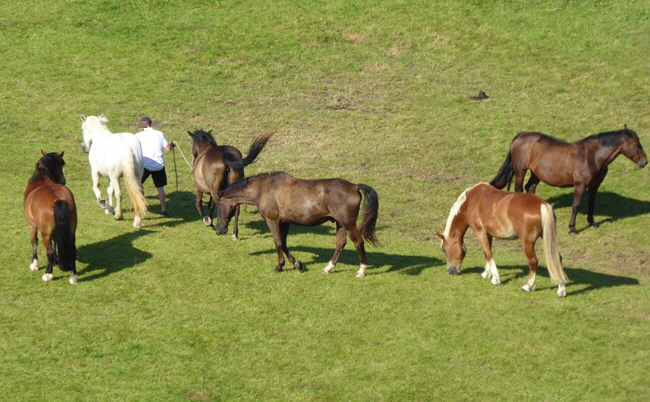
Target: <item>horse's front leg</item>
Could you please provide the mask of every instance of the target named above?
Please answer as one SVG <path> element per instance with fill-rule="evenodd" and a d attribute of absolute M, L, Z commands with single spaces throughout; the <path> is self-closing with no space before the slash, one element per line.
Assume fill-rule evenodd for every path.
<path fill-rule="evenodd" d="M 527 241 L 522 238 L 522 242 L 524 253 L 528 259 L 529 275 L 527 280 L 521 289 L 528 292 L 534 291 L 536 286 L 536 273 L 538 265 L 538 259 L 537 259 L 534 247 L 534 243 Z"/>
<path fill-rule="evenodd" d="M 536 189 L 537 185 L 539 184 L 540 180 L 534 173 L 531 169 L 531 175 L 526 185 L 526 192 L 535 194 Z"/>
<path fill-rule="evenodd" d="M 39 267 L 38 266 L 38 259 L 37 255 L 38 241 L 38 233 L 36 228 L 31 226 L 30 227 L 31 240 L 32 250 L 32 262 L 29 268 L 32 271 L 38 271 Z"/>
<path fill-rule="evenodd" d="M 598 190 L 604 178 L 604 174 L 600 180 L 592 183 L 588 189 L 588 222 L 591 228 L 598 228 L 598 224 L 595 223 L 594 218 L 594 211 L 596 196 Z"/>
<path fill-rule="evenodd" d="M 279 273 L 283 271 L 283 266 L 285 265 L 285 261 L 283 251 L 284 247 L 287 247 L 283 244 L 282 237 L 279 222 L 275 222 L 267 221 L 267 225 L 269 228 L 273 237 L 278 258 L 278 264 L 274 270 L 274 271 Z"/>
<path fill-rule="evenodd" d="M 233 230 L 233 234 L 231 238 L 231 240 L 236 241 L 239 239 L 238 236 L 238 231 L 239 233 L 238 226 L 238 221 L 240 213 L 240 205 L 238 204 L 235 208 L 234 223 Z"/>
<path fill-rule="evenodd" d="M 572 215 L 569 224 L 570 229 L 569 234 L 573 235 L 577 235 L 578 233 L 575 228 L 577 215 L 580 207 L 581 201 L 585 188 L 584 184 L 577 184 L 574 188 L 574 195 L 572 205 Z"/>
<path fill-rule="evenodd" d="M 475 236 L 478 242 L 481 246 L 483 250 L 486 260 L 486 265 L 484 271 L 481 276 L 484 278 L 492 278 L 491 283 L 494 285 L 500 285 L 500 279 L 496 264 L 493 259 L 493 255 L 491 251 L 493 237 L 483 231 L 475 231 Z"/>
<path fill-rule="evenodd" d="M 287 245 L 287 237 L 289 232 L 290 224 L 286 223 L 283 223 L 279 225 L 282 248 L 282 250 L 288 259 L 291 264 L 300 272 L 304 272 L 305 268 L 304 269 L 304 264 L 300 261 L 295 259 L 293 255 L 289 251 Z"/>
<path fill-rule="evenodd" d="M 96 199 L 98 203 L 101 208 L 106 208 L 109 206 L 108 205 L 107 201 L 102 198 L 101 193 L 99 182 L 100 182 L 100 174 L 97 170 L 93 169 L 91 173 L 91 175 L 93 183 L 93 191 L 96 197 Z"/>

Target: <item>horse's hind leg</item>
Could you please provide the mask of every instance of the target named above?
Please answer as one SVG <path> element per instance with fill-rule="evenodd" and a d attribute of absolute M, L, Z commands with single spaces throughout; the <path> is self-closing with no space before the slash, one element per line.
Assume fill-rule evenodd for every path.
<path fill-rule="evenodd" d="M 56 255 L 55 246 L 51 238 L 50 234 L 41 233 L 43 243 L 46 247 L 47 260 L 48 260 L 45 274 L 41 277 L 43 281 L 49 281 L 53 279 L 53 267 L 56 263 Z"/>
<path fill-rule="evenodd" d="M 231 238 L 231 240 L 235 241 L 239 240 L 238 233 L 239 233 L 238 226 L 238 221 L 240 213 L 240 205 L 238 204 L 235 208 L 234 222 L 233 227 L 233 234 Z"/>
<path fill-rule="evenodd" d="M 38 271 L 39 267 L 38 266 L 38 259 L 37 255 L 38 241 L 38 233 L 36 228 L 31 226 L 30 227 L 31 240 L 32 248 L 32 262 L 29 268 L 32 271 Z"/>
<path fill-rule="evenodd" d="M 96 199 L 98 203 L 101 208 L 106 208 L 109 206 L 108 205 L 107 201 L 102 198 L 99 184 L 100 178 L 100 173 L 96 170 L 93 169 L 91 173 L 93 184 L 93 191 L 96 197 Z M 110 185 L 110 180 L 109 182 L 109 187 Z"/>
<path fill-rule="evenodd" d="M 114 179 L 116 180 L 111 180 L 111 187 L 114 192 L 115 196 L 115 204 L 114 215 L 116 220 L 123 220 L 122 205 L 122 193 L 121 188 L 119 182 L 119 178 Z M 111 201 L 111 197 L 109 194 L 109 204 L 111 204 L 110 199 Z"/>
<path fill-rule="evenodd" d="M 588 222 L 591 228 L 598 228 L 598 224 L 595 223 L 593 215 L 594 215 L 594 210 L 596 195 L 600 185 L 600 183 L 596 183 L 591 185 L 588 190 Z"/>
<path fill-rule="evenodd" d="M 202 222 L 208 227 L 212 226 L 212 212 L 210 212 L 210 216 L 209 218 L 204 215 L 203 211 L 203 207 L 202 203 L 203 193 L 197 189 L 195 193 L 196 193 L 196 201 L 195 206 L 201 217 Z M 213 206 L 213 201 L 211 195 L 210 197 L 209 204 L 208 203 L 209 207 Z"/>
<path fill-rule="evenodd" d="M 524 252 L 528 260 L 529 271 L 529 275 L 527 280 L 525 284 L 523 285 L 522 290 L 529 292 L 535 290 L 536 284 L 536 274 L 538 263 L 534 247 L 534 243 L 527 241 L 522 238 L 523 248 L 524 246 Z"/>
<path fill-rule="evenodd" d="M 336 246 L 334 254 L 328 265 L 321 271 L 324 275 L 330 273 L 332 269 L 334 269 L 346 244 L 346 235 L 347 237 L 346 230 L 336 221 L 336 232 L 337 236 L 336 241 Z"/>
<path fill-rule="evenodd" d="M 288 232 L 288 224 L 279 225 L 279 222 L 275 222 L 267 221 L 267 224 L 272 234 L 274 241 L 278 258 L 278 264 L 274 270 L 274 271 L 279 273 L 283 271 L 283 267 L 285 264 L 284 254 L 286 250 L 287 256 L 293 264 L 295 260 L 289 252 L 286 246 L 286 239 Z"/>
<path fill-rule="evenodd" d="M 526 192 L 535 194 L 536 189 L 537 185 L 539 184 L 540 180 L 531 170 L 531 175 L 525 187 L 526 191 Z"/>
<path fill-rule="evenodd" d="M 360 261 L 360 268 L 357 272 L 355 276 L 359 278 L 365 277 L 365 271 L 368 267 L 366 256 L 365 248 L 365 244 L 354 223 L 352 223 L 346 231 L 350 239 L 353 243 L 359 255 Z"/>
<path fill-rule="evenodd" d="M 295 259 L 293 255 L 289 251 L 287 245 L 287 238 L 290 226 L 288 223 L 280 224 L 280 232 L 282 244 L 282 250 L 288 259 L 291 264 L 300 272 L 304 272 L 305 268 L 304 269 L 304 264 L 300 261 Z"/>

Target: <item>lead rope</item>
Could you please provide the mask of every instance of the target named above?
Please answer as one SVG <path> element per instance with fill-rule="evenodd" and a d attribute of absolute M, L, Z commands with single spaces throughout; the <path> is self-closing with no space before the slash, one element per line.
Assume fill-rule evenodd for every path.
<path fill-rule="evenodd" d="M 174 169 L 176 182 L 176 193 L 178 193 L 179 192 L 178 175 L 177 171 L 175 153 L 175 149 L 178 148 L 181 155 L 187 164 L 190 169 L 191 170 L 192 170 L 192 166 L 191 165 L 185 157 L 177 142 L 176 147 L 172 148 L 172 152 L 174 165 Z M 170 199 L 170 204 L 171 204 L 168 209 L 169 212 L 173 208 L 174 204 L 175 203 L 171 202 L 171 196 Z"/>

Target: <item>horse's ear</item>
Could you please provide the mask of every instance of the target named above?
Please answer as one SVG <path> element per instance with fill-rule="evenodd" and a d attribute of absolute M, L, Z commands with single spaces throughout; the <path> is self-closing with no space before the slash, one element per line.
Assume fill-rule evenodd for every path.
<path fill-rule="evenodd" d="M 86 121 L 86 117 L 84 115 L 80 115 L 80 118 L 82 122 L 85 122 Z"/>
<path fill-rule="evenodd" d="M 211 130 L 206 133 L 209 134 L 210 134 L 210 136 L 213 130 Z"/>
<path fill-rule="evenodd" d="M 41 152 L 43 156 L 47 155 L 48 154 L 41 149 Z"/>
<path fill-rule="evenodd" d="M 62 160 L 64 156 L 64 152 L 66 151 L 62 151 L 59 155 L 59 156 Z"/>
<path fill-rule="evenodd" d="M 186 132 L 188 133 L 190 137 L 193 137 L 193 133 L 189 131 Z"/>
<path fill-rule="evenodd" d="M 443 235 L 438 232 L 436 232 L 437 236 L 443 240 L 444 241 L 446 240 L 444 236 L 445 235 Z"/>

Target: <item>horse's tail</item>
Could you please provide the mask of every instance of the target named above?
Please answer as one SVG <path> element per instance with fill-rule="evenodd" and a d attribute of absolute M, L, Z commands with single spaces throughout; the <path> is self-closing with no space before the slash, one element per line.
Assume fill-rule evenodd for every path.
<path fill-rule="evenodd" d="M 136 174 L 133 151 L 130 147 L 126 147 L 128 151 L 128 155 L 123 160 L 123 174 L 125 185 L 134 209 L 134 227 L 139 227 L 141 221 L 144 217 L 147 210 L 146 200 L 145 199 L 141 181 L 141 177 L 137 177 Z"/>
<path fill-rule="evenodd" d="M 261 152 L 264 148 L 266 144 L 275 132 L 274 132 L 257 137 L 253 142 L 252 142 L 249 149 L 248 154 L 245 158 L 240 158 L 228 152 L 224 154 L 223 158 L 226 165 L 232 170 L 240 170 L 254 162 L 257 157 Z"/>
<path fill-rule="evenodd" d="M 54 240 L 57 246 L 57 250 L 59 266 L 62 271 L 71 271 L 75 272 L 76 253 L 75 236 L 70 225 L 70 210 L 66 201 L 62 200 L 59 200 L 54 203 L 54 215 L 55 221 Z"/>
<path fill-rule="evenodd" d="M 546 261 L 552 283 L 564 285 L 568 280 L 562 266 L 562 259 L 558 249 L 555 214 L 551 206 L 547 203 L 543 203 L 541 207 L 541 211 L 543 230 L 543 236 Z"/>
<path fill-rule="evenodd" d="M 364 200 L 362 219 L 361 223 L 358 228 L 359 231 L 362 238 L 376 246 L 381 246 L 381 244 L 376 236 L 376 223 L 378 216 L 378 211 L 379 205 L 378 200 L 378 196 L 375 190 L 368 186 L 363 184 L 357 184 L 358 191 L 363 194 Z"/>
<path fill-rule="evenodd" d="M 509 151 L 505 160 L 494 179 L 489 184 L 499 189 L 503 189 L 504 187 L 508 186 L 508 191 L 512 179 L 514 176 L 514 172 L 512 164 L 512 156 L 511 151 Z"/>

